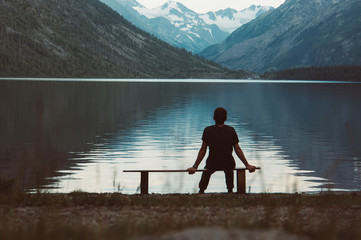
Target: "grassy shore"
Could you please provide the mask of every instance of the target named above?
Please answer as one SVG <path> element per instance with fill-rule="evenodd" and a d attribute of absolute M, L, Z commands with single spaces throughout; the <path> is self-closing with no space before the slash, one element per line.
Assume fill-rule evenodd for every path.
<path fill-rule="evenodd" d="M 117 193 L 103 194 L 76 192 L 65 194 L 52 194 L 48 193 L 30 194 L 19 192 L 0 194 L 0 239 L 88 239 L 130 239 L 144 236 L 157 237 L 191 228 L 220 228 L 229 231 L 237 230 L 252 231 L 256 235 L 260 231 L 277 229 L 296 236 L 303 236 L 310 239 L 361 239 L 361 193 L 356 192 L 348 193 L 290 194 L 249 194 L 245 195 L 231 194 L 205 194 L 201 195 L 191 194 L 176 194 L 126 195 Z"/>

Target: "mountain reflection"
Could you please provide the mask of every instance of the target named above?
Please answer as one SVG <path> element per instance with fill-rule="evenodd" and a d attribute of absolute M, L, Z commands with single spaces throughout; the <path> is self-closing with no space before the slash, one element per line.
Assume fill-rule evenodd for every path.
<path fill-rule="evenodd" d="M 239 134 L 240 144 L 250 162 L 262 166 L 262 171 L 248 177 L 253 191 L 310 191 L 331 187 L 337 189 L 360 189 L 361 154 L 359 148 L 361 141 L 360 84 L 293 84 L 271 83 L 159 83 L 121 82 L 72 82 L 0 81 L 1 137 L 0 176 L 16 179 L 25 188 L 45 187 L 65 191 L 80 189 L 88 191 L 118 191 L 134 193 L 139 184 L 139 175 L 121 173 L 125 169 L 185 169 L 193 163 L 201 143 L 201 137 L 204 127 L 213 123 L 212 114 L 215 107 L 224 106 L 229 112 L 228 124 L 234 126 Z M 154 174 L 151 178 L 151 190 L 158 192 L 194 192 L 200 176 L 190 177 L 184 174 Z M 225 191 L 222 174 L 210 183 L 211 191 Z M 236 165 L 242 166 L 239 160 Z"/>

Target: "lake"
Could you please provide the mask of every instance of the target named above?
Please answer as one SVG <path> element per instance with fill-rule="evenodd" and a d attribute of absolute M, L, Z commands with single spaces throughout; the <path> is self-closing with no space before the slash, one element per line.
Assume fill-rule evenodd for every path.
<path fill-rule="evenodd" d="M 139 193 L 139 173 L 123 173 L 127 169 L 185 169 L 193 165 L 202 142 L 202 132 L 206 126 L 214 124 L 213 113 L 215 108 L 221 106 L 228 110 L 227 124 L 233 126 L 237 131 L 242 149 L 251 164 L 261 167 L 256 173 L 247 173 L 247 192 L 312 192 L 332 190 L 339 191 L 361 190 L 361 83 L 286 81 L 183 80 L 52 79 L 0 79 L 0 86 L 0 176 L 7 179 L 16 179 L 16 184 L 26 189 L 43 189 L 50 192 L 69 192 L 73 191 Z M 150 192 L 161 193 L 196 193 L 200 174 L 189 175 L 185 173 L 150 173 Z M 207 192 L 226 192 L 224 173 L 218 172 L 212 176 Z M 242 162 L 235 157 L 237 167 L 243 167 Z M 204 166 L 205 158 L 199 167 Z"/>

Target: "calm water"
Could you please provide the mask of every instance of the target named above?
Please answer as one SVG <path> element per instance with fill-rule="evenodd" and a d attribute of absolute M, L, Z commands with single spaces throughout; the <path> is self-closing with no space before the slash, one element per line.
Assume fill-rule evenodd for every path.
<path fill-rule="evenodd" d="M 200 146 L 203 128 L 213 123 L 212 114 L 215 107 L 222 106 L 228 110 L 228 124 L 233 126 L 238 133 L 241 146 L 249 162 L 263 169 L 253 174 L 247 174 L 247 189 L 253 192 L 281 192 L 335 190 L 360 190 L 361 183 L 361 84 L 342 83 L 300 82 L 291 83 L 279 82 L 184 82 L 139 82 L 59 80 L 43 81 L 14 81 L 0 80 L 0 168 L 0 176 L 17 179 L 18 184 L 28 189 L 41 188 L 56 192 L 67 192 L 78 190 L 97 192 L 113 192 L 134 193 L 139 192 L 139 173 L 122 173 L 126 169 L 185 169 L 193 164 Z M 150 192 L 164 193 L 171 192 L 196 193 L 200 173 L 190 176 L 185 173 L 150 173 Z M 208 192 L 225 192 L 224 173 L 216 173 L 211 179 Z M 237 159 L 237 167 L 243 167 L 241 161 Z"/>

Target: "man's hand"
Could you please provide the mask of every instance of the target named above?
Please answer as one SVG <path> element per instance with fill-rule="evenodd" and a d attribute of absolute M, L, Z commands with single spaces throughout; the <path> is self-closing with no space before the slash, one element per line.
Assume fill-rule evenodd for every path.
<path fill-rule="evenodd" d="M 194 174 L 195 173 L 197 169 L 193 167 L 189 168 L 187 170 L 189 174 Z"/>
<path fill-rule="evenodd" d="M 245 167 L 249 170 L 250 173 L 255 172 L 256 168 L 256 166 L 250 165 L 250 164 Z"/>

